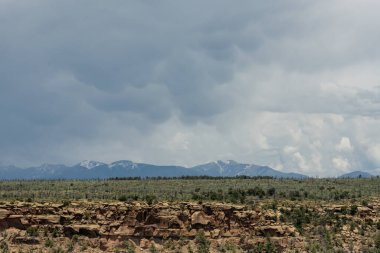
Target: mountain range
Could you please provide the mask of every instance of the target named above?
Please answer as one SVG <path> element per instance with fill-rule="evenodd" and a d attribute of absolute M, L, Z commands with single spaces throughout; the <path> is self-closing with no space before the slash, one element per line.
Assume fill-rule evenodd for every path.
<path fill-rule="evenodd" d="M 359 171 L 355 171 L 353 172 L 347 173 L 340 176 L 340 178 L 371 178 L 375 176 L 367 172 Z"/>
<path fill-rule="evenodd" d="M 127 160 L 118 161 L 108 164 L 100 162 L 87 160 L 71 166 L 52 164 L 45 164 L 36 167 L 22 168 L 14 166 L 0 166 L 0 179 L 6 180 L 21 179 L 103 179 L 121 177 L 169 177 L 192 176 L 232 177 L 239 176 L 248 176 L 252 177 L 261 176 L 267 176 L 277 178 L 289 178 L 302 179 L 309 178 L 305 175 L 297 173 L 287 173 L 276 170 L 269 167 L 252 164 L 239 163 L 232 160 L 222 161 L 220 160 L 188 168 L 183 166 L 157 165 L 142 163 L 137 163 Z M 370 173 L 357 171 L 339 176 L 342 178 L 373 177 Z"/>
<path fill-rule="evenodd" d="M 22 168 L 14 166 L 0 166 L 0 179 L 10 180 L 15 179 L 93 179 L 97 178 L 101 179 L 121 177 L 169 177 L 192 176 L 232 177 L 237 176 L 267 176 L 279 178 L 294 178 L 301 179 L 308 177 L 297 173 L 287 173 L 278 171 L 266 166 L 261 166 L 253 164 L 245 164 L 236 162 L 231 160 L 225 161 L 217 161 L 204 164 L 189 168 L 180 166 L 161 165 L 157 165 L 141 163 L 136 163 L 126 160 L 117 161 L 109 164 L 95 161 L 90 161 L 86 160 L 73 166 L 60 165 L 54 164 L 45 164 L 36 167 Z"/>

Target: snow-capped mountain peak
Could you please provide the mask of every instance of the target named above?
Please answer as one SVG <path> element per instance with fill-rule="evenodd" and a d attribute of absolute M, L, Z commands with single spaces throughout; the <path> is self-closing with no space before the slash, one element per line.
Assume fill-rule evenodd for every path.
<path fill-rule="evenodd" d="M 54 173 L 55 170 L 65 167 L 64 165 L 58 164 L 51 164 L 45 163 L 43 164 L 38 167 L 37 168 L 42 171 L 47 172 Z"/>
<path fill-rule="evenodd" d="M 224 172 L 224 168 L 223 165 L 225 165 L 223 161 L 219 160 L 214 162 L 217 166 L 219 169 L 219 173 L 223 173 Z"/>
<path fill-rule="evenodd" d="M 218 175 L 222 175 L 225 173 L 230 173 L 235 170 L 237 170 L 240 165 L 236 161 L 232 160 L 218 160 L 204 165 L 202 166 L 207 166 L 202 170 L 207 171 L 212 171 L 210 170 L 216 171 L 220 174 Z"/>
<path fill-rule="evenodd" d="M 83 160 L 85 161 L 80 162 L 78 165 L 85 168 L 90 169 L 92 169 L 99 166 L 105 165 L 105 164 L 100 162 L 88 160 Z"/>
<path fill-rule="evenodd" d="M 133 169 L 137 167 L 137 163 L 136 165 L 134 162 L 127 160 L 120 160 L 122 161 L 117 161 L 110 164 L 109 165 L 110 168 L 116 167 L 131 168 Z"/>
<path fill-rule="evenodd" d="M 219 160 L 214 162 L 217 163 L 221 165 L 234 165 L 239 164 L 235 161 L 233 160 Z"/>

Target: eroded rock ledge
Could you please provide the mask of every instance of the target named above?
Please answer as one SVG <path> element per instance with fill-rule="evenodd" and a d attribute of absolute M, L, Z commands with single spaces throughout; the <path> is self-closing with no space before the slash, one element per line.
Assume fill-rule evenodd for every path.
<path fill-rule="evenodd" d="M 280 221 L 280 211 L 271 209 L 257 208 L 250 210 L 243 206 L 223 204 L 169 203 L 159 203 L 152 205 L 141 203 L 103 203 L 84 202 L 80 203 L 60 204 L 47 203 L 43 204 L 35 203 L 3 203 L 0 207 L 0 228 L 2 232 L 1 243 L 6 244 L 9 249 L 41 250 L 46 252 L 55 247 L 68 248 L 73 252 L 113 252 L 119 248 L 134 247 L 136 252 L 147 252 L 152 251 L 151 247 L 166 252 L 185 252 L 190 247 L 196 248 L 195 239 L 198 231 L 202 230 L 206 239 L 210 241 L 211 245 L 210 251 L 217 251 L 218 247 L 227 243 L 236 246 L 236 251 L 248 251 L 260 242 L 265 243 L 269 238 L 276 246 L 278 251 L 285 251 L 289 249 L 305 248 L 305 239 L 297 230 L 293 224 Z M 378 218 L 378 212 L 377 208 L 359 207 L 359 214 L 376 222 Z M 322 206 L 320 212 L 340 212 L 339 206 Z M 174 244 L 172 248 L 165 246 L 167 242 Z"/>

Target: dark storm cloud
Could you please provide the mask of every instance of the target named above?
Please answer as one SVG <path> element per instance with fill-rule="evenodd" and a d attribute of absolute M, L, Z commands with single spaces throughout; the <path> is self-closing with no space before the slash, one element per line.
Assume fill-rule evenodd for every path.
<path fill-rule="evenodd" d="M 171 110 L 165 106 L 157 106 L 154 114 L 149 104 L 155 104 L 160 100 L 167 100 L 182 113 L 182 117 L 205 117 L 221 111 L 224 106 L 220 98 L 212 93 L 214 87 L 231 79 L 236 50 L 241 48 L 239 30 L 248 19 L 240 8 L 233 7 L 233 14 L 228 14 L 231 5 L 221 2 L 216 6 L 210 3 L 201 3 L 186 5 L 163 2 L 159 4 L 147 1 L 103 3 L 66 1 L 59 3 L 45 1 L 3 2 L 2 21 L 1 27 L 2 37 L 1 44 L 2 94 L 12 100 L 8 105 L 16 111 L 14 116 L 38 121 L 41 125 L 45 121 L 63 120 L 61 114 L 72 113 L 72 94 L 61 94 L 64 98 L 55 98 L 59 94 L 58 89 L 51 93 L 46 83 L 58 73 L 63 72 L 72 74 L 76 80 L 86 86 L 92 86 L 99 90 L 95 99 L 83 89 L 78 91 L 79 97 L 101 110 L 131 110 L 156 119 L 157 113 L 168 118 Z M 152 84 L 162 86 L 165 93 L 147 94 L 142 91 Z M 70 105 L 62 106 L 61 101 L 66 99 Z M 252 47 L 248 42 L 249 38 L 245 38 L 245 46 Z"/>
<path fill-rule="evenodd" d="M 192 107 L 197 111 L 197 96 L 204 96 L 214 86 L 229 80 L 232 74 L 233 52 L 232 34 L 223 34 L 223 30 L 214 39 L 212 33 L 219 33 L 217 26 L 203 31 L 199 28 L 213 18 L 208 16 L 209 12 L 204 10 L 197 11 L 197 5 L 191 6 L 172 5 L 141 1 L 130 2 L 105 3 L 82 2 L 82 5 L 72 1 L 57 3 L 45 1 L 37 1 L 33 3 L 24 2 L 12 3 L 3 3 L 5 10 L 3 14 L 5 21 L 2 25 L 3 42 L 1 47 L 3 61 L 2 68 L 5 72 L 3 78 L 5 85 L 32 86 L 36 88 L 57 72 L 62 71 L 72 73 L 78 81 L 86 85 L 95 87 L 105 93 L 118 93 L 131 86 L 141 88 L 153 83 L 168 87 L 170 97 L 164 98 L 174 101 L 185 113 L 191 113 Z M 208 4 L 199 4 L 198 7 L 209 8 Z M 39 92 L 46 93 L 42 87 Z M 203 99 L 210 99 L 208 95 Z M 140 113 L 144 113 L 143 106 Z M 216 109 L 209 112 L 214 113 Z M 226 8 L 226 4 L 221 4 Z"/>

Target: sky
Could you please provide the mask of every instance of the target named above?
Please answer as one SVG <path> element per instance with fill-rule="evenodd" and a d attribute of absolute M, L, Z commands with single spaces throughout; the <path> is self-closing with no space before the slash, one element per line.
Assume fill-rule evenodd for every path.
<path fill-rule="evenodd" d="M 0 164 L 11 164 L 24 167 L 47 163 L 75 164 L 86 159 L 107 162 L 126 159 L 138 162 L 191 166 L 219 159 L 267 165 L 282 171 L 294 171 L 313 176 L 335 176 L 350 171 L 361 170 L 380 175 L 380 15 L 380 0 L 327 0 L 313 1 L 293 0 L 243 1 L 211 0 L 178 1 L 168 0 L 116 0 L 112 1 L 74 0 L 57 1 L 45 0 L 0 0 Z"/>

